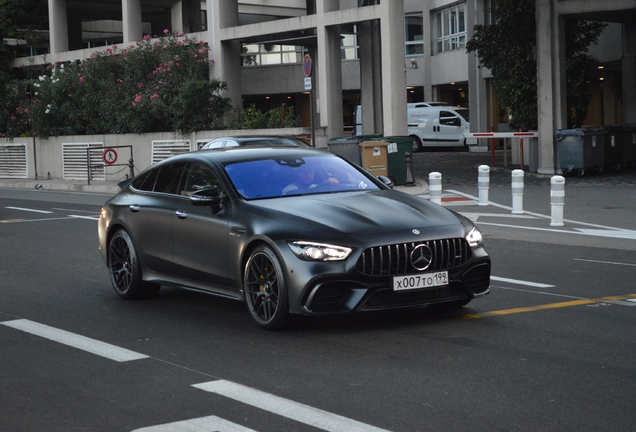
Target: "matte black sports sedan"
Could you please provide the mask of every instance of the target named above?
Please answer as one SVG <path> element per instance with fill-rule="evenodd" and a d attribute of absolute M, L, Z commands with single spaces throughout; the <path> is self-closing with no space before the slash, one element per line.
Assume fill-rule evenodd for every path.
<path fill-rule="evenodd" d="M 478 229 L 468 219 L 428 200 L 393 190 L 381 180 L 332 153 L 308 148 L 261 148 L 238 147 L 211 152 L 203 151 L 176 156 L 154 165 L 133 179 L 103 207 L 99 223 L 99 247 L 113 286 L 119 297 L 129 299 L 153 296 L 165 284 L 203 291 L 244 301 L 251 316 L 260 327 L 272 330 L 286 326 L 294 315 L 323 315 L 419 306 L 461 307 L 473 299 L 489 293 L 491 263 Z"/>

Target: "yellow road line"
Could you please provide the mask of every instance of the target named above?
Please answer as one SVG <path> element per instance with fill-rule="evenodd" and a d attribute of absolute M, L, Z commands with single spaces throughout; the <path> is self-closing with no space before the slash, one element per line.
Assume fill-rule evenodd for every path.
<path fill-rule="evenodd" d="M 612 301 L 618 301 L 632 298 L 636 298 L 636 294 L 627 294 L 629 295 L 612 296 L 594 299 L 585 299 L 563 302 L 540 305 L 528 307 L 524 307 L 473 314 L 469 314 L 462 317 L 463 320 L 477 319 L 487 317 L 530 312 L 542 310 L 553 309 L 568 307 L 594 304 Z"/>
<path fill-rule="evenodd" d="M 22 218 L 23 219 L 14 219 L 0 220 L 0 223 L 5 223 L 20 222 L 26 220 Z"/>

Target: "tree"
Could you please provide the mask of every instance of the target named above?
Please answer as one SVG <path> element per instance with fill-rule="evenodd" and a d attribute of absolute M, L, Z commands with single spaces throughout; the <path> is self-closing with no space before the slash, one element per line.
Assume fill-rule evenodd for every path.
<path fill-rule="evenodd" d="M 511 127 L 527 130 L 537 129 L 537 85 L 535 0 L 499 0 L 496 2 L 495 23 L 488 25 L 475 25 L 473 36 L 466 45 L 467 51 L 477 53 L 480 66 L 490 69 L 493 76 L 493 83 L 497 90 L 499 107 L 509 112 Z M 595 61 L 588 53 L 588 47 L 597 41 L 606 25 L 602 23 L 579 20 L 567 20 L 565 31 L 566 35 L 566 86 L 569 127 L 580 125 L 583 120 L 591 97 L 585 87 L 585 73 L 593 66 Z"/>

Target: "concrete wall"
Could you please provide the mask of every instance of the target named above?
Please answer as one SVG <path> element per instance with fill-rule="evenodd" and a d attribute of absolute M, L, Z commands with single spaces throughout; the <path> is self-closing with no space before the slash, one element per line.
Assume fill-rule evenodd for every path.
<path fill-rule="evenodd" d="M 36 138 L 34 143 L 33 137 L 12 139 L 0 138 L 0 145 L 20 143 L 26 144 L 28 178 L 35 179 L 37 165 L 37 179 L 64 179 L 63 152 L 63 145 L 71 143 L 79 144 L 96 143 L 101 143 L 105 149 L 110 147 L 125 146 L 132 146 L 132 154 L 136 173 L 146 168 L 152 164 L 152 141 L 179 141 L 188 140 L 192 151 L 198 149 L 197 142 L 205 142 L 221 136 L 238 135 L 278 135 L 307 136 L 311 131 L 307 128 L 287 128 L 285 129 L 248 130 L 230 130 L 202 131 L 183 136 L 172 133 L 109 135 L 64 136 L 45 139 Z M 115 148 L 118 155 L 116 165 L 111 166 L 105 165 L 105 181 L 116 181 L 123 180 L 129 172 L 126 166 L 130 157 L 130 150 L 126 148 Z"/>

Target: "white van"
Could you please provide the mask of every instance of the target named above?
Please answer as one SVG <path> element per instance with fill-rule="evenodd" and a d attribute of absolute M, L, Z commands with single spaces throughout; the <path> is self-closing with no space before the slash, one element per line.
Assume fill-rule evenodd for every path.
<path fill-rule="evenodd" d="M 437 104 L 433 106 L 429 103 L 407 103 L 408 121 L 408 135 L 413 138 L 417 146 L 417 151 L 421 150 L 425 147 L 464 147 L 466 144 L 466 134 L 470 132 L 469 121 L 469 110 L 466 108 L 459 108 L 443 104 Z"/>
<path fill-rule="evenodd" d="M 408 135 L 414 139 L 414 151 L 420 151 L 425 147 L 465 147 L 465 134 L 469 132 L 469 112 L 467 108 L 459 108 L 451 106 L 444 102 L 418 102 L 407 104 Z M 354 114 L 355 123 L 354 128 L 354 135 L 362 135 L 362 123 L 361 106 L 357 105 Z"/>

